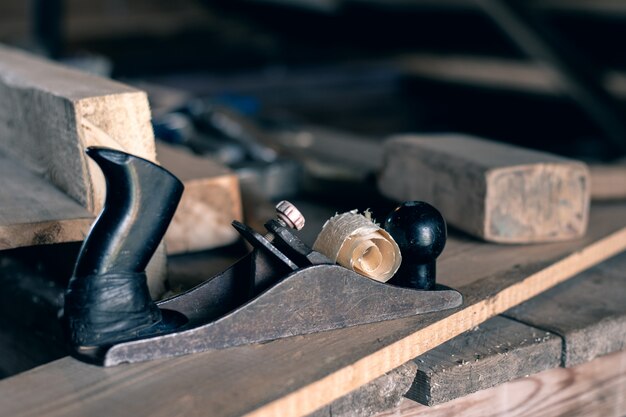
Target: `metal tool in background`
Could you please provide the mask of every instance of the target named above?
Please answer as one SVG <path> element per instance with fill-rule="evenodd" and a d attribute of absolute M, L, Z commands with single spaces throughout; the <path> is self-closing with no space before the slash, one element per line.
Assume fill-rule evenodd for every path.
<path fill-rule="evenodd" d="M 301 175 L 301 167 L 299 163 L 289 158 L 280 157 L 275 149 L 269 146 L 270 141 L 265 133 L 250 119 L 236 110 L 208 99 L 197 98 L 189 101 L 181 107 L 158 117 L 153 122 L 156 137 L 167 142 L 188 147 L 195 153 L 210 156 L 227 165 L 238 174 L 242 186 L 254 190 L 266 198 L 275 200 L 294 196 L 299 190 L 299 183 Z"/>
<path fill-rule="evenodd" d="M 64 318 L 73 355 L 82 360 L 106 366 L 143 361 L 260 342 L 410 316 L 457 307 L 462 304 L 462 295 L 456 291 L 439 285 L 432 292 L 380 283 L 333 264 L 324 256 L 305 245 L 290 229 L 304 226 L 304 218 L 292 204 L 286 202 L 278 206 L 278 217 L 265 223 L 268 233 L 264 236 L 237 221 L 232 224 L 255 249 L 229 268 L 187 292 L 155 304 L 147 296 L 145 277 L 142 270 L 166 229 L 182 191 L 181 185 L 170 173 L 150 162 L 115 150 L 92 148 L 88 153 L 102 167 L 107 183 L 106 205 L 84 243 L 66 297 Z M 429 225 L 413 224 L 414 229 L 428 232 Z"/>

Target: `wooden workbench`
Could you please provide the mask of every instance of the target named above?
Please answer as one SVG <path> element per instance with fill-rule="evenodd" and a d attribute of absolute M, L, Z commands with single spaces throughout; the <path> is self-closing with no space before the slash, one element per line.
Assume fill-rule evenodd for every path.
<path fill-rule="evenodd" d="M 564 243 L 528 246 L 506 246 L 482 243 L 461 235 L 452 235 L 438 266 L 440 282 L 458 289 L 465 295 L 465 305 L 457 310 L 279 340 L 269 343 L 208 352 L 176 358 L 110 368 L 98 368 L 67 357 L 0 382 L 0 409 L 7 415 L 17 416 L 38 415 L 102 415 L 111 416 L 134 415 L 169 415 L 173 414 L 227 416 L 303 416 L 329 403 L 427 351 L 565 280 L 578 273 L 626 249 L 626 205 L 615 204 L 594 207 L 591 214 L 590 233 L 582 240 Z"/>

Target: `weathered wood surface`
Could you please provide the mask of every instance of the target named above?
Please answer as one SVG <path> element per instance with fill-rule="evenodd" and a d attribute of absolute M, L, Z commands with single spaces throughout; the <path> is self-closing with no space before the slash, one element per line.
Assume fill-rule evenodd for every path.
<path fill-rule="evenodd" d="M 567 367 L 574 366 L 591 360 L 599 356 L 626 349 L 626 254 L 622 254 L 595 267 L 543 294 L 506 312 L 506 316 L 559 335 L 563 338 L 563 349 L 562 364 Z"/>
<path fill-rule="evenodd" d="M 379 412 L 384 411 L 398 406 L 403 398 L 403 394 L 409 389 L 416 375 L 417 367 L 413 362 L 408 362 L 403 365 L 391 371 L 345 396 L 307 416 L 308 417 L 369 417 Z"/>
<path fill-rule="evenodd" d="M 33 215 L 38 212 L 27 204 L 29 200 L 16 199 L 9 209 L 17 218 L 13 220 L 3 213 L 3 226 L 14 225 L 13 233 L 21 235 L 20 222 L 25 224 L 26 235 L 46 233 L 51 216 L 64 221 L 63 227 L 65 231 L 50 239 L 48 243 L 79 239 L 85 232 L 85 212 L 78 209 L 81 205 L 94 216 L 102 208 L 105 192 L 104 179 L 96 164 L 85 155 L 84 149 L 89 146 L 105 146 L 125 151 L 151 160 L 155 159 L 154 139 L 150 122 L 150 111 L 145 93 L 115 82 L 66 68 L 13 49 L 0 45 L 0 153 L 31 171 L 67 195 L 80 205 L 67 209 L 53 205 L 39 209 L 42 219 L 32 216 L 24 223 L 19 220 L 18 201 L 27 205 L 22 209 Z M 40 181 L 34 188 L 23 191 L 31 196 L 41 191 L 51 193 Z M 14 241 L 16 245 L 29 243 L 27 237 L 21 241 Z M 72 223 L 73 215 L 77 216 L 77 224 Z M 69 201 L 64 204 L 69 208 L 73 204 Z M 3 199 L 0 206 L 4 207 L 7 202 Z"/>
<path fill-rule="evenodd" d="M 572 368 L 557 368 L 513 381 L 432 407 L 425 406 L 408 399 L 403 400 L 398 407 L 376 415 L 376 417 L 561 417 L 623 417 L 626 413 L 626 352 L 618 352 Z"/>
<path fill-rule="evenodd" d="M 0 409 L 10 416 L 47 415 L 101 415 L 112 416 L 146 414 L 158 416 L 171 414 L 227 416 L 301 416 L 310 413 L 461 333 L 550 288 L 576 274 L 626 249 L 626 205 L 595 206 L 591 213 L 591 226 L 586 237 L 577 241 L 518 247 L 481 243 L 466 237 L 452 236 L 438 264 L 439 282 L 459 289 L 465 295 L 465 305 L 457 310 L 274 341 L 269 343 L 208 352 L 171 359 L 105 369 L 81 363 L 71 358 L 65 358 L 0 382 Z"/>
<path fill-rule="evenodd" d="M 83 152 L 87 146 L 105 146 L 125 151 L 151 160 L 155 159 L 154 139 L 150 122 L 150 113 L 146 93 L 116 82 L 70 69 L 7 47 L 0 46 L 0 150 L 46 178 L 93 213 L 97 212 L 102 205 L 104 190 L 103 180 L 97 167 Z"/>
<path fill-rule="evenodd" d="M 162 166 L 178 177 L 184 184 L 185 188 L 177 210 L 165 236 L 167 252 L 171 254 L 202 250 L 227 245 L 235 242 L 239 235 L 231 225 L 232 220 L 242 221 L 242 205 L 238 179 L 235 173 L 218 163 L 207 158 L 195 156 L 184 149 L 158 142 L 157 147 L 157 157 Z"/>
<path fill-rule="evenodd" d="M 481 325 L 439 346 L 416 359 L 419 369 L 416 380 L 406 397 L 427 405 L 439 404 L 516 378 L 559 366 L 574 366 L 626 348 L 626 254 L 621 254 L 582 273 L 577 276 Z"/>
<path fill-rule="evenodd" d="M 0 154 L 0 250 L 18 247 L 69 241 L 78 241 L 84 238 L 93 220 L 93 215 L 78 203 L 45 180 L 17 163 L 13 159 Z"/>
<path fill-rule="evenodd" d="M 422 355 L 414 360 L 418 367 L 418 371 L 415 381 L 405 396 L 423 404 L 430 405 L 440 404 L 523 376 L 558 367 L 561 360 L 561 340 L 557 335 L 499 316 L 491 319 L 471 330 L 462 334 Z"/>
<path fill-rule="evenodd" d="M 404 135 L 386 140 L 384 147 L 384 165 L 378 181 L 378 188 L 384 195 L 398 201 L 421 200 L 431 203 L 440 210 L 448 223 L 468 233 L 486 240 L 501 243 L 529 243 L 565 240 L 578 238 L 586 232 L 590 197 L 590 182 L 588 168 L 582 163 L 549 154 L 463 135 Z"/>
<path fill-rule="evenodd" d="M 88 158 L 84 151 L 87 146 L 103 146 L 121 150 L 154 161 L 156 154 L 146 93 L 116 82 L 70 69 L 11 48 L 0 45 L 0 153 L 3 159 L 11 159 L 15 164 L 3 163 L 1 169 L 10 173 L 1 180 L 3 185 L 0 198 L 0 250 L 35 244 L 48 244 L 82 240 L 88 231 L 93 219 L 101 210 L 106 192 L 104 177 L 95 163 Z M 155 296 L 163 292 L 165 265 L 164 249 L 160 246 L 147 271 L 151 293 Z"/>

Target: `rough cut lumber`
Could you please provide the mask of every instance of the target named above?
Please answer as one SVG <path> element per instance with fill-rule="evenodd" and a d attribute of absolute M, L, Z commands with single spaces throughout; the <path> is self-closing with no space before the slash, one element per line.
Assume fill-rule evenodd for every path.
<path fill-rule="evenodd" d="M 586 232 L 590 197 L 590 182 L 588 168 L 583 163 L 548 154 L 463 135 L 438 135 L 426 136 L 406 135 L 388 139 L 384 146 L 384 166 L 378 182 L 379 190 L 386 196 L 399 201 L 422 200 L 431 203 L 440 210 L 448 223 L 468 233 L 488 241 L 503 243 L 529 243 L 567 240 L 581 237 Z"/>
<path fill-rule="evenodd" d="M 595 200 L 613 200 L 626 199 L 626 158 L 612 164 L 594 165 L 589 166 L 591 178 L 591 198 Z"/>
<path fill-rule="evenodd" d="M 155 160 L 154 139 L 150 122 L 150 112 L 146 93 L 116 82 L 63 67 L 16 50 L 0 46 L 0 139 L 0 149 L 6 154 L 21 162 L 34 171 L 42 175 L 93 213 L 98 212 L 101 207 L 104 193 L 103 179 L 95 163 L 91 162 L 83 152 L 87 146 L 105 146 L 125 151 L 150 160 Z"/>
<path fill-rule="evenodd" d="M 165 240 L 168 254 L 173 254 L 208 249 L 230 244 L 238 240 L 238 234 L 231 224 L 233 220 L 242 221 L 242 206 L 238 178 L 234 173 L 222 165 L 205 157 L 196 156 L 186 150 L 159 142 L 157 146 L 158 159 L 162 166 L 170 171 L 184 183 L 185 189 L 175 215 L 165 235 Z"/>
<path fill-rule="evenodd" d="M 557 368 L 514 381 L 433 407 L 427 407 L 405 398 L 397 408 L 375 415 L 377 417 L 483 417 L 488 416 L 513 417 L 623 417 L 626 413 L 626 352 L 619 352 L 573 368 Z"/>
<path fill-rule="evenodd" d="M 74 200 L 40 177 L 0 153 L 0 250 L 65 241 L 76 241 L 83 240 L 93 220 L 93 215 Z"/>
<path fill-rule="evenodd" d="M 42 177 L 69 196 L 94 215 L 101 210 L 105 193 L 104 179 L 96 164 L 85 155 L 84 149 L 89 146 L 105 146 L 125 151 L 150 160 L 155 160 L 154 139 L 150 122 L 150 112 L 146 93 L 112 81 L 66 68 L 13 49 L 0 45 L 0 152 Z"/>
<path fill-rule="evenodd" d="M 499 316 L 491 319 L 471 330 L 458 336 L 415 359 L 418 369 L 417 377 L 405 397 L 427 405 L 436 405 L 521 377 L 557 367 L 561 364 L 561 340 L 557 335 Z"/>
<path fill-rule="evenodd" d="M 587 362 L 599 356 L 626 349 L 626 254 L 622 254 L 591 269 L 547 292 L 505 313 L 506 316 L 559 335 L 563 338 L 563 346 L 562 365 L 568 367 Z"/>
<path fill-rule="evenodd" d="M 427 405 L 438 404 L 526 375 L 559 366 L 574 366 L 626 348 L 626 252 L 590 269 L 544 293 L 465 333 L 416 358 L 419 369 L 416 380 L 406 397 Z"/>
<path fill-rule="evenodd" d="M 101 210 L 106 190 L 104 179 L 97 165 L 87 157 L 84 151 L 87 146 L 104 146 L 121 150 L 154 161 L 156 157 L 147 95 L 143 92 L 113 81 L 66 68 L 8 47 L 0 45 L 0 154 L 4 160 L 9 159 L 20 167 L 12 167 L 3 162 L 1 170 L 13 170 L 9 177 L 3 178 L 0 205 L 0 250 L 32 244 L 47 244 L 82 240 L 90 228 L 89 214 L 92 218 Z M 165 258 L 161 247 L 147 269 L 152 295 L 157 295 L 163 285 L 165 269 Z M 20 187 L 21 195 L 15 195 L 16 187 Z"/>
<path fill-rule="evenodd" d="M 208 409 L 214 417 L 241 416 L 270 416 L 293 417 L 306 415 L 454 337 L 566 280 L 572 276 L 626 249 L 626 204 L 614 204 L 592 208 L 589 233 L 582 240 L 516 247 L 478 242 L 467 237 L 451 235 L 447 246 L 438 263 L 439 282 L 457 288 L 465 297 L 464 305 L 456 310 L 279 340 L 268 343 L 207 352 L 172 359 L 108 368 L 100 368 L 65 358 L 0 382 L 0 409 L 10 416 L 75 416 L 170 415 L 175 414 L 206 415 Z"/>
<path fill-rule="evenodd" d="M 398 406 L 402 399 L 404 394 L 410 387 L 412 382 L 415 378 L 417 367 L 413 362 L 408 362 L 341 398 L 306 417 L 369 417 L 379 412 L 387 410 Z"/>

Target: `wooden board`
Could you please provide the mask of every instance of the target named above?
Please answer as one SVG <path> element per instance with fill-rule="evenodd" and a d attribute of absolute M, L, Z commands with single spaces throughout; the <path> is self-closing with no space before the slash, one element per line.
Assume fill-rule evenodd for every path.
<path fill-rule="evenodd" d="M 597 165 L 590 165 L 591 185 L 591 198 L 597 200 L 613 200 L 626 199 L 626 160 L 622 159 L 611 164 Z"/>
<path fill-rule="evenodd" d="M 555 241 L 579 238 L 586 231 L 590 197 L 589 170 L 583 163 L 549 154 L 459 134 L 441 135 L 403 135 L 388 139 L 384 145 L 384 165 L 378 180 L 378 188 L 382 194 L 397 201 L 422 200 L 432 204 L 439 209 L 448 223 L 468 233 L 488 241 L 503 243 L 527 243 Z"/>
<path fill-rule="evenodd" d="M 44 244 L 57 242 L 76 241 L 82 240 L 86 235 L 93 220 L 93 215 L 74 200 L 43 179 L 7 157 L 0 154 L 0 250 L 18 247 Z"/>
<path fill-rule="evenodd" d="M 403 395 L 409 388 L 416 375 L 417 367 L 413 362 L 409 362 L 370 382 L 349 394 L 320 409 L 306 417 L 369 417 L 378 412 L 384 411 L 398 406 L 403 398 Z"/>
<path fill-rule="evenodd" d="M 87 157 L 84 151 L 87 146 L 103 146 L 121 150 L 154 161 L 156 157 L 147 95 L 143 92 L 113 81 L 66 68 L 17 50 L 0 45 L 0 154 L 19 166 L 3 166 L 9 173 L 0 196 L 0 250 L 34 244 L 47 244 L 82 240 L 89 229 L 92 219 L 102 208 L 106 191 L 104 178 L 96 164 Z M 163 292 L 165 265 L 164 249 L 160 247 L 150 263 L 147 270 L 151 292 L 155 296 Z"/>
<path fill-rule="evenodd" d="M 403 400 L 398 407 L 376 415 L 376 417 L 483 417 L 487 416 L 510 417 L 623 417 L 626 413 L 626 352 L 619 352 L 573 368 L 558 368 L 506 383 L 499 386 L 472 394 L 438 406 L 428 407 L 414 402 L 408 399 Z"/>
<path fill-rule="evenodd" d="M 89 146 L 105 146 L 121 150 L 155 161 L 154 139 L 150 122 L 150 111 L 145 93 L 116 82 L 69 69 L 11 48 L 0 45 L 0 152 L 46 180 L 73 199 L 93 215 L 99 212 L 103 203 L 105 192 L 104 179 L 96 164 L 85 155 L 84 149 Z M 5 217 L 4 224 L 10 224 L 11 220 Z M 36 224 L 36 219 L 30 219 L 29 224 Z M 69 213 L 56 215 L 68 217 Z"/>
<path fill-rule="evenodd" d="M 203 250 L 226 245 L 233 243 L 238 239 L 239 235 L 231 225 L 232 220 L 242 221 L 242 205 L 238 179 L 235 173 L 218 163 L 207 158 L 194 155 L 184 149 L 158 142 L 157 147 L 157 153 L 160 164 L 178 177 L 184 184 L 185 188 L 177 210 L 165 236 L 165 240 L 168 254 L 173 254 Z"/>
<path fill-rule="evenodd" d="M 406 397 L 426 405 L 440 404 L 523 376 L 558 367 L 561 362 L 561 340 L 559 336 L 503 317 L 498 316 L 414 359 L 418 367 L 416 378 Z"/>
<path fill-rule="evenodd" d="M 562 365 L 568 367 L 587 362 L 599 356 L 626 349 L 626 254 L 622 254 L 581 274 L 573 279 L 505 313 L 506 316 L 559 335 L 563 338 L 563 348 Z"/>
<path fill-rule="evenodd" d="M 588 270 L 548 291 L 465 333 L 439 346 L 416 359 L 419 369 L 417 378 L 407 397 L 426 405 L 439 404 L 526 375 L 559 366 L 574 366 L 626 348 L 626 252 Z"/>
<path fill-rule="evenodd" d="M 172 359 L 104 369 L 65 358 L 0 382 L 0 410 L 12 416 L 64 415 L 118 416 L 141 414 L 159 416 L 172 414 L 225 416 L 304 416 L 429 350 L 586 269 L 626 249 L 626 205 L 595 206 L 591 213 L 591 226 L 586 237 L 577 241 L 517 247 L 481 243 L 466 237 L 452 235 L 438 265 L 439 282 L 458 288 L 465 296 L 465 305 L 457 310 L 279 340 L 269 343 L 208 352 Z"/>

